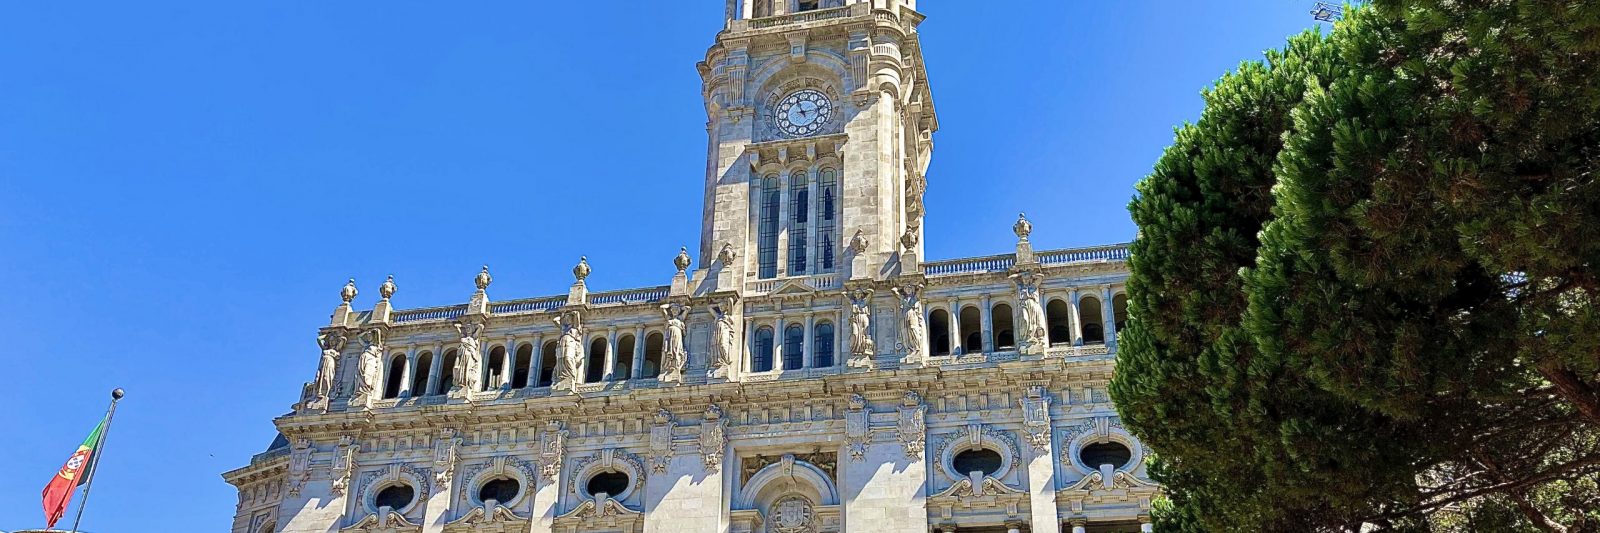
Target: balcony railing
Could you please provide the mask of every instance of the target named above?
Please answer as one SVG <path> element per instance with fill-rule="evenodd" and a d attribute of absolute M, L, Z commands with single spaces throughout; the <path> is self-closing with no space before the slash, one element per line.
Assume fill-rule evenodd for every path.
<path fill-rule="evenodd" d="M 1045 265 L 1061 265 L 1077 263 L 1098 262 L 1125 261 L 1130 257 L 1127 243 L 1092 247 L 1043 251 L 1035 254 L 1037 261 Z M 1000 255 L 929 262 L 924 264 L 925 272 L 929 275 L 969 274 L 976 273 L 1003 272 L 1015 266 L 1015 254 Z"/>
<path fill-rule="evenodd" d="M 1117 244 L 1086 248 L 1047 251 L 1036 254 L 1038 261 L 1044 264 L 1063 264 L 1080 262 L 1103 261 L 1126 261 L 1129 257 L 1128 244 Z"/>
<path fill-rule="evenodd" d="M 1000 272 L 1010 269 L 1014 264 L 1016 258 L 1012 255 L 1005 255 L 974 258 L 970 258 L 924 263 L 924 270 L 929 275 L 996 272 Z"/>
<path fill-rule="evenodd" d="M 848 6 L 808 11 L 798 13 L 757 18 L 750 21 L 750 28 L 755 29 L 762 29 L 785 25 L 848 17 L 852 8 Z"/>
<path fill-rule="evenodd" d="M 393 322 L 398 323 L 414 322 L 457 318 L 463 315 L 467 309 L 467 305 L 461 304 L 453 306 L 428 308 L 398 311 L 393 316 Z"/>
<path fill-rule="evenodd" d="M 504 314 L 534 311 L 545 311 L 560 307 L 566 303 L 566 297 L 543 297 L 539 298 L 514 300 L 492 303 L 490 307 L 491 311 L 496 314 Z"/>
<path fill-rule="evenodd" d="M 589 303 L 597 305 L 616 303 L 644 303 L 657 302 L 665 299 L 671 287 L 665 286 L 642 289 L 633 289 L 592 294 L 588 299 Z"/>

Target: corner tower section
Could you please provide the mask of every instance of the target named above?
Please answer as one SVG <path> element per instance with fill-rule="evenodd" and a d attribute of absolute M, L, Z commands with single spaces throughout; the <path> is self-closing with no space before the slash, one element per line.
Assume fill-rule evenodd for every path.
<path fill-rule="evenodd" d="M 837 289 L 847 280 L 879 279 L 916 268 L 922 249 L 923 191 L 937 123 L 916 30 L 924 17 L 915 10 L 915 0 L 729 0 L 725 26 L 699 66 L 708 121 L 708 153 L 699 265 L 704 267 L 699 293 L 743 292 L 796 277 L 817 289 Z"/>

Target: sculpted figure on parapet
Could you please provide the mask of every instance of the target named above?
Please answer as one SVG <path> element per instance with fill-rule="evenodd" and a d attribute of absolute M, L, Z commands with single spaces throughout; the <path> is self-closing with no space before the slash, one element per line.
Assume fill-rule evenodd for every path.
<path fill-rule="evenodd" d="M 357 373 L 354 393 L 352 397 L 352 403 L 357 405 L 368 406 L 372 400 L 376 399 L 381 365 L 380 361 L 383 350 L 383 330 L 375 328 L 371 328 L 361 332 L 358 337 L 363 344 L 363 350 L 358 359 Z"/>
<path fill-rule="evenodd" d="M 892 289 L 895 294 L 899 299 L 902 313 L 902 342 L 906 356 L 902 359 L 902 363 L 916 363 L 922 360 L 926 343 L 926 326 L 919 295 L 923 286 L 919 283 L 907 283 Z"/>
<path fill-rule="evenodd" d="M 852 366 L 870 365 L 871 358 L 875 352 L 875 344 L 870 335 L 871 315 L 871 300 L 875 290 L 864 287 L 849 291 L 847 295 L 851 299 L 850 338 L 850 346 L 852 357 L 848 364 Z"/>
<path fill-rule="evenodd" d="M 556 383 L 555 388 L 559 390 L 573 390 L 579 381 L 579 377 L 583 353 L 581 316 L 578 311 L 565 311 L 552 320 L 562 332 L 558 344 L 556 376 Z"/>
<path fill-rule="evenodd" d="M 318 334 L 318 345 L 322 350 L 318 369 L 312 385 L 313 398 L 320 402 L 325 402 L 330 397 L 335 380 L 335 373 L 338 356 L 346 344 L 347 338 L 334 332 Z"/>
<path fill-rule="evenodd" d="M 727 297 L 717 304 L 712 305 L 711 311 L 715 319 L 715 335 L 712 358 L 709 363 L 708 376 L 712 378 L 727 377 L 729 370 L 738 354 L 737 330 L 733 315 L 736 300 L 732 297 Z"/>
<path fill-rule="evenodd" d="M 690 307 L 680 303 L 662 305 L 663 314 L 666 318 L 666 331 L 663 355 L 662 367 L 659 380 L 663 382 L 677 382 L 682 381 L 682 374 L 687 362 L 687 354 L 684 343 L 685 327 L 685 321 L 690 311 Z"/>
<path fill-rule="evenodd" d="M 1042 276 L 1032 272 L 1023 272 L 1010 276 L 1018 287 L 1018 299 L 1023 321 L 1022 336 L 1020 345 L 1024 353 L 1043 353 L 1047 343 L 1046 321 L 1045 312 L 1040 301 L 1039 286 Z"/>
<path fill-rule="evenodd" d="M 481 361 L 481 345 L 478 338 L 484 326 L 480 324 L 467 322 L 455 322 L 454 326 L 460 335 L 460 355 L 457 360 L 454 372 L 454 384 L 450 392 L 451 397 L 467 397 L 473 391 L 478 389 L 478 380 Z"/>

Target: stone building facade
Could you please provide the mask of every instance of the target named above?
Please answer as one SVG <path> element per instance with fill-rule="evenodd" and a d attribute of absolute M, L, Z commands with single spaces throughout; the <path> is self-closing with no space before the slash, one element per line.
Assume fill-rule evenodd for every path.
<path fill-rule="evenodd" d="M 355 281 L 346 284 L 328 325 L 319 331 L 316 372 L 290 413 L 274 420 L 281 436 L 246 466 L 223 475 L 240 492 L 233 533 L 702 532 L 734 533 L 1147 531 L 1150 502 L 1160 492 L 1143 471 L 1141 445 L 1121 427 L 1106 392 L 1124 312 L 1125 245 L 1035 252 L 1025 217 L 1015 223 L 1016 249 L 1003 254 L 942 261 L 923 260 L 923 192 L 937 119 L 920 50 L 915 0 L 729 0 L 724 27 L 700 64 L 709 136 L 701 244 L 661 263 L 668 285 L 591 293 L 585 281 L 592 266 L 580 259 L 566 295 L 495 301 L 488 266 L 479 273 L 465 305 L 395 310 L 395 280 L 385 280 L 371 309 L 355 309 Z"/>

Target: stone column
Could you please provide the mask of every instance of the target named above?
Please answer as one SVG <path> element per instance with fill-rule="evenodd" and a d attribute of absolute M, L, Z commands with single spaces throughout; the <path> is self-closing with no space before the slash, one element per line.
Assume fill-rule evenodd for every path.
<path fill-rule="evenodd" d="M 615 364 L 618 357 L 617 351 L 617 331 L 614 326 L 607 329 L 606 342 L 606 354 L 602 379 L 604 381 L 609 381 L 614 380 Z"/>
<path fill-rule="evenodd" d="M 819 211 L 820 200 L 818 195 L 819 180 L 820 176 L 815 162 L 807 171 L 809 177 L 807 190 L 808 198 L 807 240 L 808 252 L 809 273 L 814 274 L 821 272 L 821 244 L 817 239 L 818 227 L 820 223 Z"/>
<path fill-rule="evenodd" d="M 786 337 L 785 330 L 786 326 L 784 317 L 779 315 L 775 326 L 774 335 L 774 358 L 773 363 L 774 369 L 783 369 L 784 349 Z"/>
<path fill-rule="evenodd" d="M 516 352 L 516 346 L 515 337 L 511 335 L 507 335 L 505 339 L 505 356 L 502 361 L 500 388 L 507 390 L 511 389 L 512 377 L 515 366 Z"/>
<path fill-rule="evenodd" d="M 754 371 L 754 363 L 753 359 L 757 348 L 753 344 L 754 338 L 755 318 L 746 316 L 743 331 L 744 350 L 745 354 L 740 358 L 744 372 L 749 372 Z M 733 378 L 730 372 L 730 378 Z"/>
<path fill-rule="evenodd" d="M 1077 289 L 1073 288 L 1070 293 L 1070 312 L 1072 336 L 1072 344 L 1075 346 L 1083 346 L 1083 334 L 1082 321 L 1080 316 L 1079 301 L 1079 294 Z"/>
<path fill-rule="evenodd" d="M 814 340 L 813 332 L 815 324 L 814 313 L 808 311 L 805 316 L 805 329 L 803 335 L 802 358 L 802 368 L 814 368 L 814 352 L 813 348 Z"/>
<path fill-rule="evenodd" d="M 852 356 L 845 350 L 849 332 L 845 327 L 847 318 L 845 311 L 836 312 L 834 323 L 834 336 L 833 365 L 838 366 L 842 365 Z"/>
<path fill-rule="evenodd" d="M 441 384 L 444 354 L 443 353 L 443 343 L 435 343 L 433 353 L 430 363 L 430 367 L 429 379 L 425 393 L 431 395 L 440 393 L 439 389 Z"/>
<path fill-rule="evenodd" d="M 847 450 L 839 448 L 838 478 L 843 520 L 841 532 L 869 531 L 875 533 L 921 533 L 929 531 L 928 512 L 926 506 L 927 458 L 908 458 L 904 446 L 895 438 L 895 422 L 873 424 L 878 427 L 862 461 L 850 460 Z"/>
<path fill-rule="evenodd" d="M 560 486 L 561 476 L 557 475 L 554 479 L 548 479 L 539 474 L 534 481 L 534 490 L 532 497 L 530 528 L 527 530 L 531 533 L 553 533 L 553 521 L 556 514 L 556 507 L 560 494 Z"/>
<path fill-rule="evenodd" d="M 401 398 L 408 398 L 412 396 L 412 383 L 415 370 L 417 351 L 415 344 L 411 344 L 406 346 L 406 362 L 403 368 L 399 396 Z"/>
<path fill-rule="evenodd" d="M 960 327 L 960 308 L 958 300 L 950 297 L 947 301 L 947 313 L 949 316 L 948 329 L 950 336 L 950 340 L 948 350 L 951 355 L 961 355 L 962 344 L 962 333 Z"/>
<path fill-rule="evenodd" d="M 645 345 L 645 329 L 643 325 L 636 325 L 635 332 L 634 352 L 632 355 L 633 362 L 630 369 L 632 379 L 640 379 L 644 377 Z"/>
<path fill-rule="evenodd" d="M 1116 347 L 1116 328 L 1114 318 L 1114 310 L 1112 302 L 1112 291 L 1111 286 L 1107 285 L 1102 287 L 1102 314 L 1104 342 L 1109 351 L 1115 351 Z"/>
<path fill-rule="evenodd" d="M 982 347 L 985 353 L 993 353 L 995 349 L 994 344 L 993 331 L 991 297 L 985 294 L 981 299 L 981 309 Z"/>
<path fill-rule="evenodd" d="M 784 277 L 790 275 L 789 264 L 788 245 L 793 224 L 790 203 L 791 199 L 790 194 L 791 183 L 790 172 L 785 169 L 780 171 L 778 178 L 779 192 L 777 224 L 778 228 L 777 241 L 777 277 Z"/>
<path fill-rule="evenodd" d="M 424 515 L 421 521 L 422 533 L 442 533 L 446 524 L 451 518 L 449 511 L 451 499 L 454 494 L 454 485 L 461 482 L 457 476 L 452 476 L 447 485 L 439 488 L 435 483 L 433 489 L 429 491 L 427 498 L 419 503 L 423 504 Z M 433 483 L 433 479 L 423 479 L 423 483 Z M 460 474 L 459 467 L 455 473 Z"/>
<path fill-rule="evenodd" d="M 1059 533 L 1058 508 L 1056 500 L 1055 463 L 1055 456 L 1053 442 L 1045 444 L 1043 451 L 1028 444 L 1022 445 L 1027 478 L 1027 487 L 1030 505 L 1031 533 Z"/>

